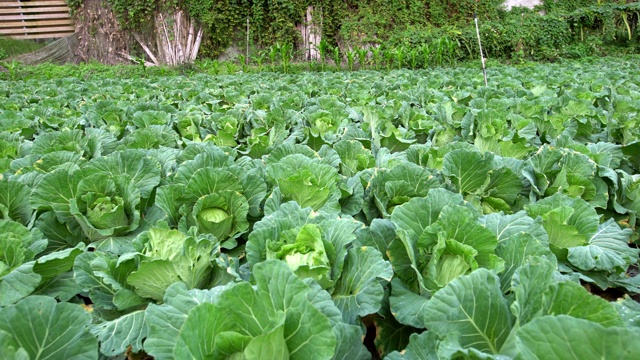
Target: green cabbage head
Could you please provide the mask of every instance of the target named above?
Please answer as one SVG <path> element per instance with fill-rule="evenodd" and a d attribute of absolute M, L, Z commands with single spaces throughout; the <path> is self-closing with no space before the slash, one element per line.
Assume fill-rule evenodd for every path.
<path fill-rule="evenodd" d="M 268 243 L 267 248 L 267 259 L 277 259 L 285 261 L 293 272 L 301 278 L 313 278 L 324 288 L 330 288 L 333 284 L 330 275 L 331 268 L 319 226 L 315 224 L 306 224 L 300 228 L 292 229 L 283 232 L 279 240 Z"/>
<path fill-rule="evenodd" d="M 236 191 L 221 191 L 221 192 L 208 195 L 201 197 L 194 205 L 190 215 L 187 219 L 187 225 L 197 227 L 199 233 L 206 234 L 212 234 L 221 241 L 232 238 L 248 229 L 248 223 L 247 219 L 248 207 L 247 201 L 245 197 Z"/>

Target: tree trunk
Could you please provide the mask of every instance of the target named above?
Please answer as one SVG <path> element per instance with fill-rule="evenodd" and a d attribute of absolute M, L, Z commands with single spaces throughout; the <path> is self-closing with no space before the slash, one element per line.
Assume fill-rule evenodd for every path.
<path fill-rule="evenodd" d="M 92 60 L 96 60 L 104 64 L 114 64 L 123 63 L 120 53 L 129 53 L 128 38 L 127 33 L 121 29 L 115 16 L 109 5 L 104 0 L 85 0 L 75 15 L 76 31 L 78 38 L 78 46 L 76 51 L 76 55 L 81 61 L 86 62 Z"/>
<path fill-rule="evenodd" d="M 314 6 L 308 6 L 307 11 L 301 23 L 296 27 L 301 34 L 302 43 L 298 47 L 305 49 L 305 60 L 317 60 L 320 58 L 318 49 L 318 45 L 321 40 L 321 28 L 317 22 L 317 18 L 314 19 Z"/>
<path fill-rule="evenodd" d="M 76 31 L 79 41 L 76 56 L 82 61 L 96 60 L 104 64 L 116 64 L 126 62 L 139 62 L 144 60 L 145 65 L 168 65 L 172 66 L 195 61 L 203 36 L 203 30 L 202 25 L 189 18 L 185 11 L 178 9 L 168 13 L 157 13 L 150 29 L 140 32 L 122 30 L 112 9 L 105 0 L 84 0 L 76 15 Z M 143 52 L 136 53 L 137 57 L 130 54 L 136 43 L 140 45 Z M 139 55 L 147 59 L 138 59 Z"/>

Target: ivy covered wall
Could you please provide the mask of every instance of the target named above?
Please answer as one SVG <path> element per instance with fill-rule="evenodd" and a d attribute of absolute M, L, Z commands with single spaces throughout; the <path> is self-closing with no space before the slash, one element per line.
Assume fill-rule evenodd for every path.
<path fill-rule="evenodd" d="M 323 39 L 330 45 L 347 49 L 374 46 L 416 46 L 432 43 L 444 37 L 457 44 L 456 56 L 463 59 L 469 51 L 475 38 L 473 15 L 477 13 L 489 54 L 496 57 L 512 57 L 516 55 L 537 59 L 548 59 L 580 51 L 587 53 L 597 46 L 613 43 L 629 48 L 628 52 L 637 51 L 638 36 L 635 30 L 639 12 L 634 4 L 625 0 L 541 0 L 541 4 L 532 10 L 520 8 L 516 11 L 507 11 L 503 0 L 195 0 L 102 0 L 113 9 L 124 29 L 145 29 L 152 21 L 154 12 L 179 7 L 204 24 L 206 31 L 203 39 L 201 55 L 214 58 L 232 44 L 245 46 L 246 24 L 248 19 L 250 26 L 250 44 L 254 50 L 267 48 L 274 44 L 301 44 L 299 27 L 304 21 L 308 6 L 313 6 L 313 23 L 321 30 Z M 72 8 L 76 8 L 83 0 L 67 0 Z M 581 44 L 587 39 L 598 44 Z M 548 15 L 542 16 L 538 13 L 542 10 Z"/>

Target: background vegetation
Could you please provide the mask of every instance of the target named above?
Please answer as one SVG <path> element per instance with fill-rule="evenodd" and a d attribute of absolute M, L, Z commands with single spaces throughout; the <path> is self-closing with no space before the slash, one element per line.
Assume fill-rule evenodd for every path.
<path fill-rule="evenodd" d="M 39 42 L 31 40 L 19 40 L 11 38 L 0 36 L 0 61 L 11 56 L 32 52 L 46 45 L 46 42 Z"/>
<path fill-rule="evenodd" d="M 276 45 L 291 44 L 294 51 L 290 52 L 294 60 L 306 51 L 300 47 L 301 39 L 297 27 L 302 23 L 308 6 L 314 6 L 313 22 L 320 27 L 328 50 L 339 49 L 333 58 L 348 65 L 350 50 L 355 60 L 357 49 L 381 48 L 380 58 L 384 59 L 383 50 L 389 49 L 386 59 L 401 60 L 402 67 L 412 67 L 411 58 L 416 67 L 425 66 L 430 62 L 446 64 L 478 57 L 473 16 L 477 12 L 482 37 L 488 57 L 514 61 L 531 60 L 556 60 L 560 58 L 576 58 L 588 55 L 601 55 L 639 53 L 640 38 L 636 30 L 640 8 L 640 3 L 621 0 L 547 0 L 535 9 L 515 8 L 508 12 L 500 0 L 437 0 L 433 1 L 419 0 L 212 0 L 105 0 L 114 10 L 122 26 L 127 29 L 150 29 L 155 11 L 180 7 L 204 24 L 207 30 L 199 57 L 215 59 L 231 45 L 241 49 L 246 47 L 246 22 L 250 24 L 250 58 L 269 59 L 268 52 Z M 74 10 L 81 4 L 83 0 L 67 0 Z M 376 54 L 370 50 L 366 54 L 371 63 Z M 392 55 L 397 49 L 402 49 L 402 55 Z"/>

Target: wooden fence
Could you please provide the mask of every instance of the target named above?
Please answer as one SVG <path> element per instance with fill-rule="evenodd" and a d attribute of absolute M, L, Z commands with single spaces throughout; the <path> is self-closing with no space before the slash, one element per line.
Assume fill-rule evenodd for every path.
<path fill-rule="evenodd" d="M 24 39 L 58 38 L 67 36 L 73 34 L 75 30 L 73 22 L 70 15 L 69 8 L 64 0 L 19 1 L 11 0 L 0 0 L 0 36 L 8 36 L 13 38 Z"/>

